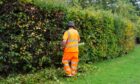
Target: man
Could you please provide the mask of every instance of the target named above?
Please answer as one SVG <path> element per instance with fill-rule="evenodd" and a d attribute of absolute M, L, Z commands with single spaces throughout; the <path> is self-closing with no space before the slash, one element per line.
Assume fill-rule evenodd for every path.
<path fill-rule="evenodd" d="M 69 21 L 68 24 L 68 28 L 70 28 L 66 31 L 65 32 L 63 36 L 63 41 L 62 43 L 64 52 L 63 54 L 62 63 L 64 64 L 64 68 L 65 72 L 67 75 L 68 76 L 75 76 L 77 72 L 77 67 L 79 59 L 78 58 L 79 51 L 78 48 L 78 44 L 80 41 L 80 37 L 78 32 L 75 28 L 74 22 L 73 21 Z"/>

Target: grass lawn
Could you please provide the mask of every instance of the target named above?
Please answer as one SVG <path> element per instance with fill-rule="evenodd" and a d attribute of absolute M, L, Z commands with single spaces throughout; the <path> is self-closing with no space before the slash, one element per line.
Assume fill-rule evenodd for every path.
<path fill-rule="evenodd" d="M 26 74 L 28 75 L 21 76 L 21 75 L 13 77 L 9 77 L 6 79 L 4 79 L 0 80 L 0 84 L 34 84 L 140 84 L 140 46 L 137 46 L 134 51 L 129 54 L 125 56 L 120 57 L 118 58 L 105 61 L 96 63 L 93 64 L 88 66 L 89 68 L 87 70 L 91 68 L 89 67 L 96 67 L 94 66 L 98 67 L 92 71 L 90 70 L 91 71 L 87 73 L 87 72 L 81 75 L 80 76 L 80 72 L 78 77 L 66 78 L 63 77 L 57 78 L 57 81 L 49 81 L 45 79 L 45 71 L 43 72 L 37 73 L 30 75 Z M 46 73 L 48 74 L 47 70 Z M 40 74 L 42 75 L 39 75 Z"/>

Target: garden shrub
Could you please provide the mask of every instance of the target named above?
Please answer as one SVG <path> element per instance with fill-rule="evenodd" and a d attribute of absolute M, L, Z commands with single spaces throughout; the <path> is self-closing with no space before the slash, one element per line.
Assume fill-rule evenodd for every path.
<path fill-rule="evenodd" d="M 62 36 L 61 35 L 63 31 L 61 31 L 61 28 L 63 28 L 63 18 L 64 16 L 63 11 L 59 10 L 59 9 L 47 11 L 45 12 L 41 11 L 38 7 L 36 7 L 31 4 L 24 4 L 20 3 L 17 1 L 18 2 L 4 4 L 2 8 L 1 7 L 0 25 L 1 29 L 0 30 L 0 36 L 1 34 L 0 41 L 0 48 L 1 46 L 0 53 L 0 72 L 10 72 L 27 71 L 34 70 L 35 68 L 39 69 L 44 67 L 42 66 L 50 66 L 54 64 L 60 64 L 61 59 L 60 42 Z M 9 8 L 4 6 L 8 6 L 12 8 Z"/>
<path fill-rule="evenodd" d="M 61 64 L 62 52 L 60 43 L 62 40 L 62 35 L 66 29 L 66 25 L 69 20 L 73 20 L 74 21 L 79 32 L 81 37 L 81 41 L 86 44 L 80 47 L 80 62 L 93 62 L 98 61 L 104 59 L 108 59 L 117 57 L 132 50 L 134 46 L 134 37 L 133 24 L 128 20 L 113 15 L 109 12 L 92 12 L 88 10 L 81 10 L 77 8 L 67 8 L 61 4 L 59 5 L 48 5 L 48 3 L 42 2 L 37 0 L 34 4 L 28 3 L 22 3 L 17 1 L 3 4 L 0 9 L 0 73 L 6 74 L 12 72 L 27 72 L 33 70 L 41 69 L 45 67 L 52 66 L 60 66 Z"/>
<path fill-rule="evenodd" d="M 140 18 L 139 17 L 137 23 L 135 23 L 137 35 L 136 33 L 136 43 L 140 44 L 140 24 L 139 26 L 140 22 Z"/>
<path fill-rule="evenodd" d="M 121 19 L 124 17 L 118 16 L 120 17 L 116 16 L 115 17 L 115 22 L 114 26 L 115 24 L 115 29 L 116 31 L 115 32 L 117 36 L 118 42 L 118 46 L 120 50 L 119 49 L 120 54 L 128 53 L 130 51 L 134 48 L 135 42 L 135 31 L 133 23 L 129 20 L 124 18 L 125 19 Z"/>
<path fill-rule="evenodd" d="M 134 49 L 135 43 L 135 32 L 133 27 L 134 27 L 132 23 L 128 20 L 125 20 L 125 24 L 124 28 L 125 26 L 124 31 L 125 38 L 123 44 L 124 42 L 123 46 L 124 44 L 124 52 L 127 53 L 132 50 Z"/>

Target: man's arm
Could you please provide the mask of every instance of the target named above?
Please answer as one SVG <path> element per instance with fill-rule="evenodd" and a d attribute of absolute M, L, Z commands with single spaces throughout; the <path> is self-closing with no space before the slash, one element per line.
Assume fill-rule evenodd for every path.
<path fill-rule="evenodd" d="M 64 49 L 66 45 L 66 40 L 63 40 L 62 43 L 62 49 Z"/>
<path fill-rule="evenodd" d="M 61 46 L 62 44 L 62 49 L 64 49 L 66 45 L 68 37 L 68 35 L 66 31 L 63 36 L 63 40 Z"/>

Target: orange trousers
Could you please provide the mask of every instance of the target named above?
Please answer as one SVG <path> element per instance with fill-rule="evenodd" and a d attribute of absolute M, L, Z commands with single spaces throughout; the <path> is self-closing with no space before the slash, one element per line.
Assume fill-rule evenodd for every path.
<path fill-rule="evenodd" d="M 78 52 L 64 52 L 62 60 L 62 62 L 64 65 L 64 70 L 67 75 L 76 75 L 77 71 L 78 62 L 79 62 L 78 56 Z"/>

